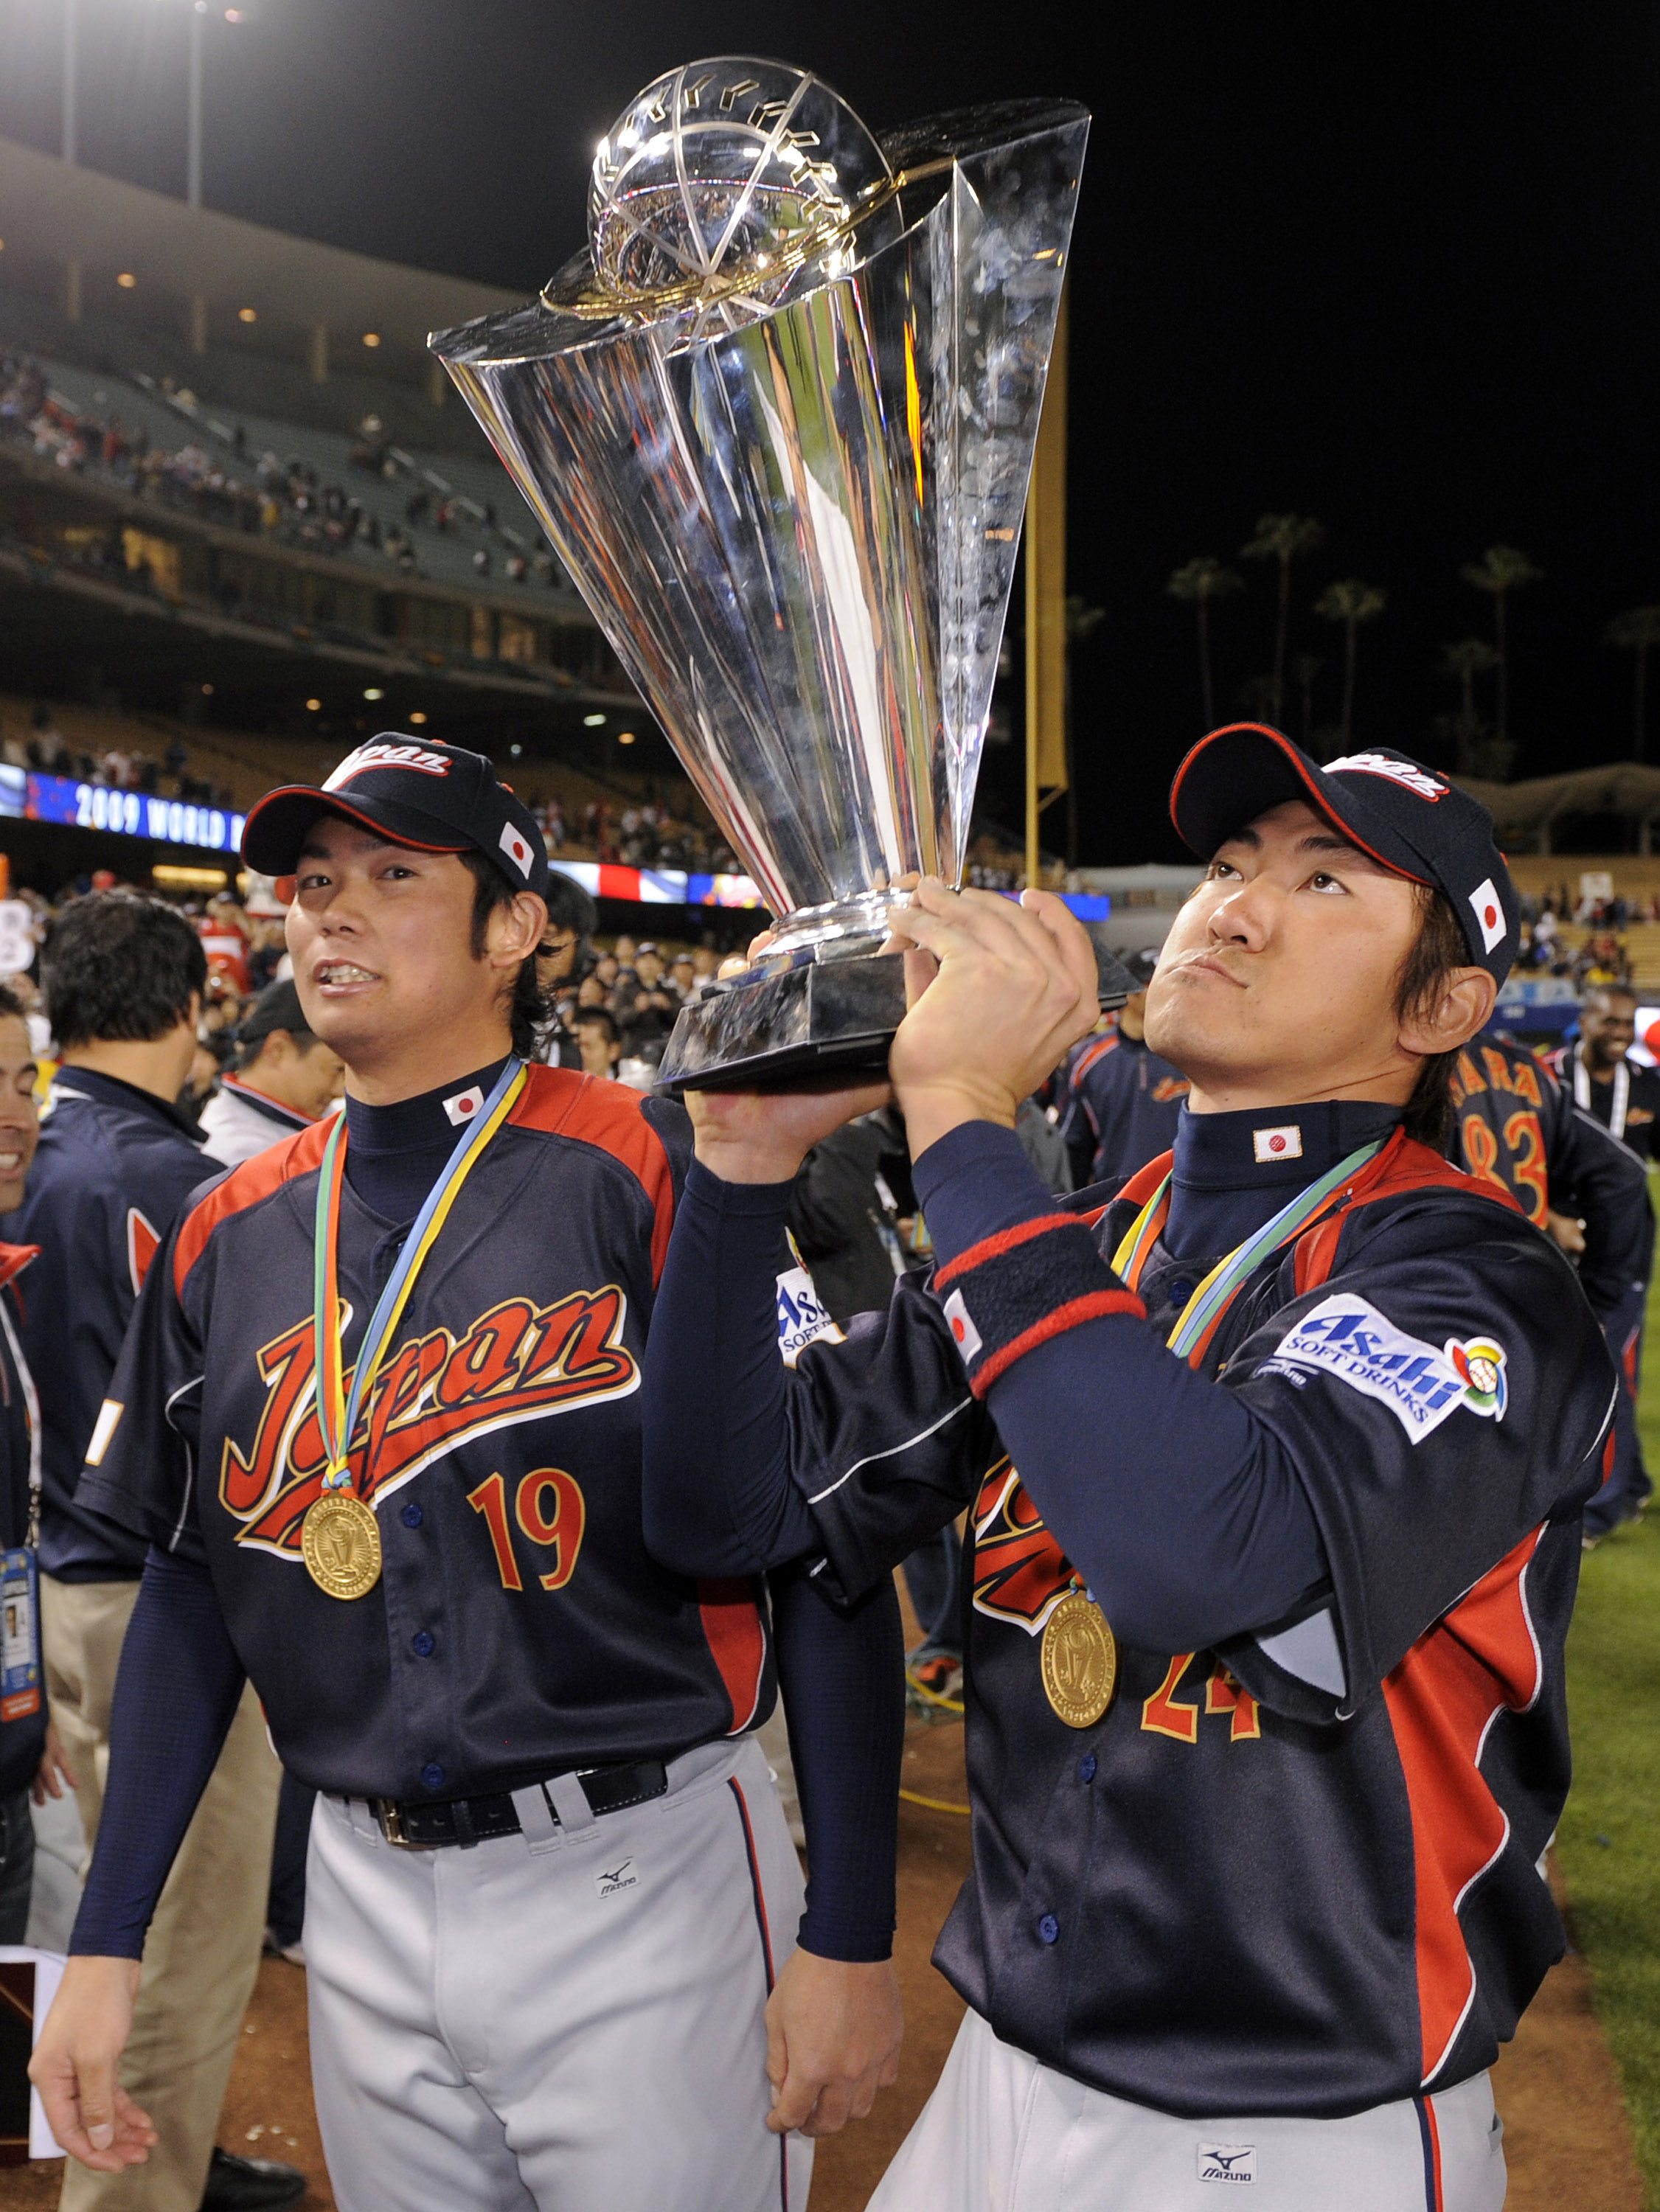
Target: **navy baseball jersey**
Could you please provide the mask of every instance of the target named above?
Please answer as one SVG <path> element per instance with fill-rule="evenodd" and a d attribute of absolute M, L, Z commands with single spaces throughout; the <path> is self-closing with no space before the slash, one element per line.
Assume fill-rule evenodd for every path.
<path fill-rule="evenodd" d="M 1153 1241 L 1129 1284 L 1110 1264 L 1169 1163 L 1153 1162 L 1084 1238 L 1062 1212 L 1035 1217 L 960 1252 L 936 1291 L 903 1282 L 886 1316 L 855 1320 L 844 1344 L 809 1346 L 788 1382 L 792 1461 L 834 1579 L 849 1596 L 869 1587 L 956 1510 L 971 1509 L 967 1720 L 975 1868 L 941 1937 L 936 1963 L 1001 2038 L 1090 2085 L 1173 2113 L 1341 2115 L 1454 2084 L 1488 2065 L 1563 1942 L 1536 1861 L 1554 1826 L 1569 1781 L 1562 1652 L 1579 1568 L 1579 1506 L 1598 1479 L 1614 1380 L 1587 1304 L 1560 1255 L 1501 1198 L 1397 1132 L 1298 1239 L 1262 1260 L 1192 1358 L 1286 1454 L 1317 1528 L 1327 1573 L 1284 1618 L 1207 1650 L 1119 1648 L 1116 1693 L 1094 1725 L 1069 1726 L 1043 1690 L 1042 1632 L 1079 1577 L 1000 1442 L 994 1416 L 1029 1359 L 1060 1450 L 1088 1392 L 1061 1389 L 1063 1359 L 1091 1360 L 1091 1331 L 1172 1329 L 1203 1271 Z"/>
<path fill-rule="evenodd" d="M 1654 1157 L 1655 1122 L 1660 1113 L 1660 1071 L 1627 1056 L 1611 1071 L 1606 1080 L 1598 1080 L 1584 1063 L 1580 1044 L 1556 1048 L 1549 1056 L 1548 1064 L 1578 1104 L 1646 1162 Z"/>
<path fill-rule="evenodd" d="M 1620 1311 L 1645 1291 L 1652 1255 L 1654 1221 L 1642 1162 L 1602 1123 L 1578 1108 L 1548 1067 L 1527 1049 L 1487 1042 L 1468 1046 L 1457 1055 L 1451 1086 L 1456 1120 L 1452 1154 L 1472 1176 L 1510 1194 L 1535 1226 L 1543 1228 L 1548 1211 L 1584 1218 L 1586 1249 L 1577 1262 L 1580 1282 L 1600 1319 Z"/>
<path fill-rule="evenodd" d="M 755 1724 L 773 1701 L 774 1668 L 765 1611 L 751 1581 L 701 1584 L 669 1575 L 646 1555 L 641 1533 L 637 1390 L 645 1334 L 690 1134 L 681 1109 L 562 1069 L 538 1067 L 463 1186 L 369 1393 L 350 1449 L 356 1489 L 377 1510 L 385 1567 L 368 1595 L 343 1604 L 313 1583 L 301 1559 L 301 1525 L 325 1472 L 314 1393 L 313 1221 L 326 1126 L 319 1124 L 234 1170 L 190 1209 L 155 1262 L 90 1454 L 82 1497 L 144 1543 L 207 1563 L 239 1657 L 259 1692 L 283 1764 L 304 1784 L 352 1797 L 454 1798 L 515 1790 L 557 1769 L 668 1756 Z M 356 1196 L 348 1175 L 342 1193 L 338 1264 L 348 1365 L 402 1237 Z"/>
<path fill-rule="evenodd" d="M 221 1164 L 205 1153 L 199 1133 L 169 1103 L 117 1078 L 70 1067 L 54 1081 L 23 1206 L 1 1224 L 7 1237 L 41 1248 L 29 1276 L 24 1349 L 40 1387 L 43 1420 L 43 1490 L 40 1563 L 44 1571 L 66 1582 L 136 1579 L 142 1572 L 147 1546 L 131 1531 L 112 1526 L 81 1504 L 76 1492 L 81 1471 L 138 1295 L 152 1261 L 185 1200 Z"/>
<path fill-rule="evenodd" d="M 1090 1042 L 1073 1062 L 1063 1127 L 1076 1187 L 1122 1180 L 1173 1145 L 1177 1116 L 1190 1087 L 1187 1078 L 1140 1040 L 1129 1038 L 1121 1031 Z"/>
<path fill-rule="evenodd" d="M 33 1248 L 0 1244 L 0 1553 L 17 1553 L 29 1540 L 33 1381 L 21 1351 L 21 1336 L 26 1306 L 19 1279 L 38 1256 Z M 0 1688 L 0 1800 L 27 1788 L 37 1771 L 44 1747 L 46 1717 L 45 1693 L 39 1683 L 38 1629 L 33 1618 L 6 1618 L 0 1654 L 7 1674 L 33 1665 L 37 1678 L 32 1696 L 26 1682 L 11 1690 Z M 38 1602 L 38 1593 L 29 1591 L 24 1600 L 32 1615 Z M 33 1649 L 27 1658 L 21 1647 L 27 1643 Z"/>

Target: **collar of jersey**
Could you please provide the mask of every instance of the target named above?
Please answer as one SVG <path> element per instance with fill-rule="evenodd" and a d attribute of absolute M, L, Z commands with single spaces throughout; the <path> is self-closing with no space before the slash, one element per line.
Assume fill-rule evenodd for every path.
<path fill-rule="evenodd" d="M 444 1102 L 475 1087 L 488 1098 L 512 1056 L 477 1071 L 448 1081 L 424 1093 L 383 1105 L 374 1105 L 347 1095 L 344 1109 L 351 1148 L 357 1154 L 405 1152 L 416 1148 L 453 1147 L 458 1128 L 444 1111 Z"/>
<path fill-rule="evenodd" d="M 52 1105 L 61 1099 L 78 1099 L 95 1104 L 106 1104 L 146 1112 L 200 1146 L 206 1141 L 194 1121 L 179 1106 L 122 1079 L 83 1066 L 62 1067 L 53 1079 L 48 1098 Z"/>
<path fill-rule="evenodd" d="M 1252 1236 L 1218 1262 L 1195 1290 L 1168 1338 L 1169 1349 L 1196 1367 L 1201 1364 L 1235 1295 L 1256 1267 L 1272 1252 L 1298 1237 L 1328 1206 L 1341 1199 L 1350 1179 L 1383 1149 L 1383 1139 L 1364 1144 L 1298 1194 Z M 1122 1240 L 1113 1260 L 1113 1268 L 1134 1291 L 1168 1214 L 1172 1176 L 1168 1173 Z"/>

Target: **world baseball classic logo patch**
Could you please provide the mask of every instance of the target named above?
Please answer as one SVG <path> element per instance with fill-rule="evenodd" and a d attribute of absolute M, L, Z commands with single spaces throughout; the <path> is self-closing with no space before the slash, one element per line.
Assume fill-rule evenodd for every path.
<path fill-rule="evenodd" d="M 1253 2185 L 1256 2178 L 1255 2166 L 1256 2146 L 1202 2142 L 1196 2153 L 1197 2179 L 1201 2182 L 1211 2183 Z"/>

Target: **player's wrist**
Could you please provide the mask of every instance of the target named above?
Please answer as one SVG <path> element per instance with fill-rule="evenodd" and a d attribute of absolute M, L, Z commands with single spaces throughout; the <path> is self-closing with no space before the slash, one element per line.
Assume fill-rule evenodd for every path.
<path fill-rule="evenodd" d="M 1019 1101 L 1006 1086 L 993 1080 L 966 1077 L 948 1081 L 897 1085 L 897 1101 L 903 1118 L 912 1160 L 916 1161 L 933 1145 L 953 1130 L 978 1121 L 1010 1129 L 1015 1127 Z"/>
<path fill-rule="evenodd" d="M 792 1185 L 806 1154 L 796 1145 L 750 1138 L 724 1137 L 715 1132 L 700 1129 L 696 1139 L 695 1157 L 706 1170 L 724 1183 L 741 1185 Z"/>

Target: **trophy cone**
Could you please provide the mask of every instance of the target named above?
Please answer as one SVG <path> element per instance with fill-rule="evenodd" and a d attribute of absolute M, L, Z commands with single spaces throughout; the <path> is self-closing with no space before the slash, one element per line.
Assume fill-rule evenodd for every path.
<path fill-rule="evenodd" d="M 1025 102 L 917 125 L 879 147 L 835 95 L 809 76 L 758 61 L 695 64 L 648 89 L 600 148 L 590 249 L 534 303 L 431 340 L 778 921 L 772 957 L 683 1012 L 662 1066 L 666 1083 L 786 1079 L 804 1066 L 880 1062 L 904 1005 L 898 960 L 879 951 L 898 880 L 915 872 L 959 878 L 1089 125 L 1081 108 Z"/>

